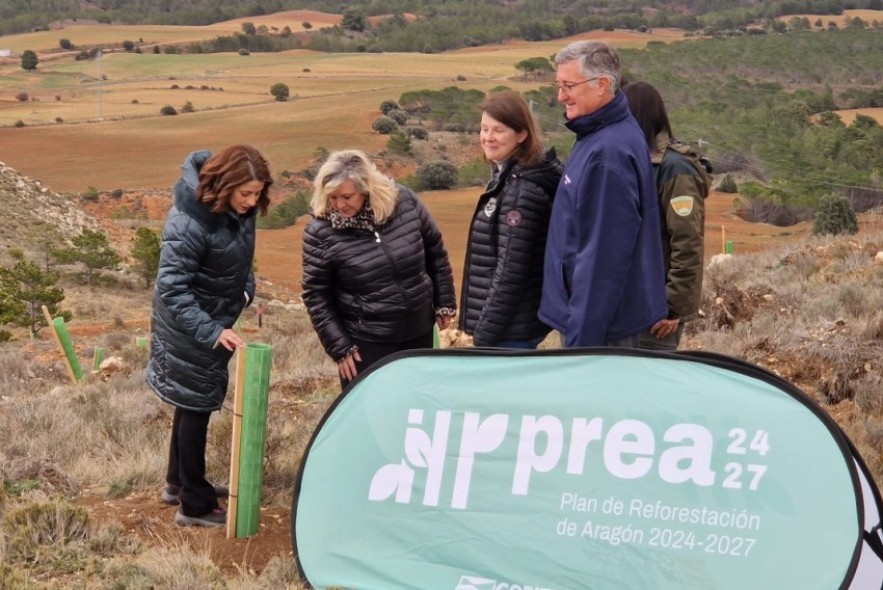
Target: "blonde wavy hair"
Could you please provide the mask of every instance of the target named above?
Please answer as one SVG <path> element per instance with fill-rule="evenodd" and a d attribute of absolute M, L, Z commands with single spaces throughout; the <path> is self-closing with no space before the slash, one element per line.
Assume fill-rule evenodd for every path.
<path fill-rule="evenodd" d="M 389 218 L 395 208 L 398 198 L 398 190 L 394 181 L 380 172 L 376 166 L 362 150 L 342 150 L 331 154 L 318 170 L 313 185 L 313 194 L 310 204 L 311 211 L 317 217 L 323 217 L 329 208 L 329 196 L 346 180 L 352 181 L 358 191 L 365 195 L 374 213 L 375 222 L 379 224 Z"/>

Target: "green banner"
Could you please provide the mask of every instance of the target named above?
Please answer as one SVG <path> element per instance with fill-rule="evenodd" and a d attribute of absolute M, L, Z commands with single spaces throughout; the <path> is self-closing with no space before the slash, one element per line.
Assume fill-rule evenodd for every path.
<path fill-rule="evenodd" d="M 853 448 L 834 422 L 798 389 L 755 367 L 724 357 L 600 350 L 499 353 L 471 350 L 401 354 L 357 379 L 325 416 L 306 452 L 296 486 L 292 530 L 297 563 L 308 582 L 318 588 L 455 590 L 786 589 L 881 588 L 883 566 L 874 551 L 880 539 L 863 543 L 863 533 L 879 523 L 879 501 Z"/>

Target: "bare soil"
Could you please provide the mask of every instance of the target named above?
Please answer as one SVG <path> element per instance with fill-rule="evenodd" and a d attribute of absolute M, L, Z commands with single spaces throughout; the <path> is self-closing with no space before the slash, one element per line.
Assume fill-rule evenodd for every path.
<path fill-rule="evenodd" d="M 165 546 L 187 546 L 197 550 L 207 549 L 213 562 L 227 574 L 233 574 L 240 570 L 259 573 L 274 556 L 293 558 L 290 530 L 290 510 L 274 508 L 261 508 L 259 531 L 255 535 L 245 538 L 227 539 L 226 528 L 182 527 L 174 524 L 174 515 L 177 508 L 160 502 L 160 490 L 148 492 L 141 491 L 120 499 L 107 500 L 100 490 L 84 493 L 78 501 L 80 505 L 88 509 L 91 517 L 98 522 L 118 522 L 126 532 L 148 545 Z"/>

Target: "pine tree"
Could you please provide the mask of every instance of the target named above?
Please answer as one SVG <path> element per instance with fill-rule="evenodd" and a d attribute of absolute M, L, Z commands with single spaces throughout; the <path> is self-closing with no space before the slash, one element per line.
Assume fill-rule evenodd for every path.
<path fill-rule="evenodd" d="M 812 230 L 813 235 L 826 234 L 838 235 L 843 234 L 856 234 L 858 230 L 857 219 L 852 205 L 846 195 L 834 194 L 827 194 L 820 199 Z"/>
<path fill-rule="evenodd" d="M 136 231 L 133 242 L 130 254 L 135 261 L 134 265 L 138 273 L 145 280 L 145 288 L 149 288 L 152 280 L 156 278 L 160 259 L 161 243 L 160 238 L 157 232 L 145 227 L 141 227 Z"/>
<path fill-rule="evenodd" d="M 56 285 L 59 275 L 54 272 L 45 272 L 36 263 L 21 260 L 12 267 L 0 267 L 0 323 L 27 327 L 32 336 L 47 325 L 41 307 L 46 306 L 52 316 L 59 315 L 57 306 L 65 297 L 63 289 Z M 70 319 L 70 312 L 59 314 L 66 319 Z"/>
<path fill-rule="evenodd" d="M 39 58 L 35 52 L 31 50 L 26 50 L 22 52 L 21 59 L 21 68 L 27 71 L 30 71 L 36 69 L 39 62 Z"/>
<path fill-rule="evenodd" d="M 115 269 L 122 259 L 110 248 L 107 236 L 101 232 L 88 229 L 83 229 L 80 234 L 72 240 L 72 247 L 68 249 L 61 258 L 67 261 L 73 260 L 82 263 L 86 269 L 87 283 L 92 286 L 96 271 L 107 269 Z"/>

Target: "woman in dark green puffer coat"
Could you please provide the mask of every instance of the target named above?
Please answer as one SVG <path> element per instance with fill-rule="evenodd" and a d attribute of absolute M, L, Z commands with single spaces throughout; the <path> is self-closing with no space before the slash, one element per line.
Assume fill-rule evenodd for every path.
<path fill-rule="evenodd" d="M 252 268 L 255 242 L 255 218 L 258 211 L 265 214 L 269 204 L 268 190 L 272 182 L 267 161 L 251 146 L 237 145 L 226 148 L 214 156 L 208 151 L 193 152 L 184 160 L 182 177 L 173 187 L 173 204 L 164 226 L 159 268 L 153 299 L 151 350 L 146 381 L 161 399 L 175 407 L 164 501 L 170 504 L 181 504 L 175 520 L 182 525 L 223 526 L 226 516 L 216 500 L 219 493 L 205 478 L 205 447 L 210 413 L 221 408 L 228 385 L 228 363 L 235 349 L 245 342 L 231 329 L 241 312 L 254 299 L 255 285 Z"/>

